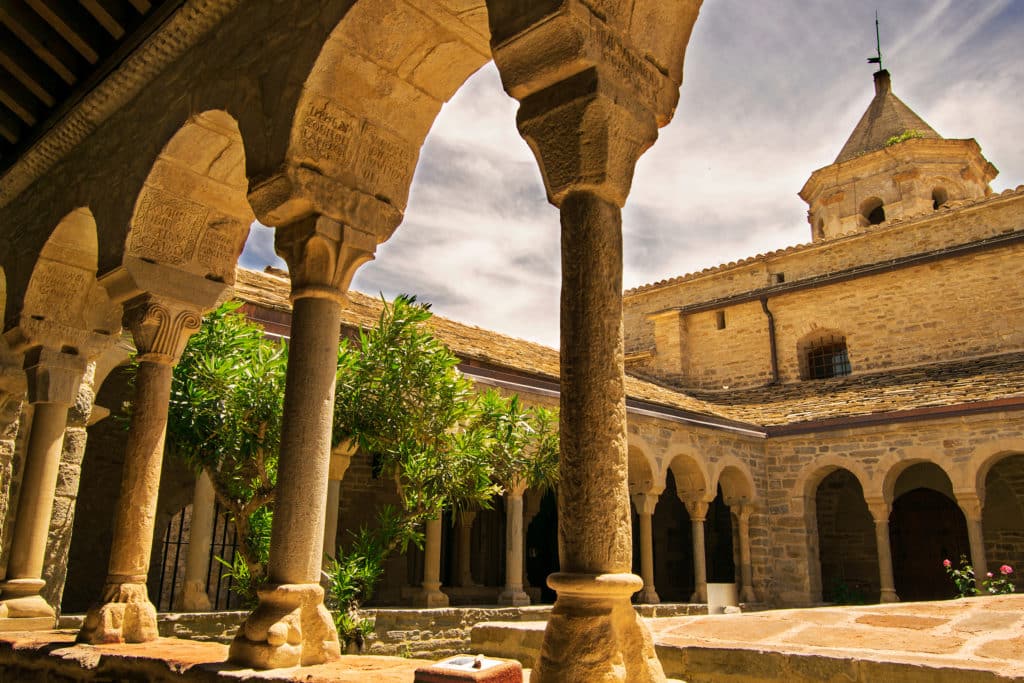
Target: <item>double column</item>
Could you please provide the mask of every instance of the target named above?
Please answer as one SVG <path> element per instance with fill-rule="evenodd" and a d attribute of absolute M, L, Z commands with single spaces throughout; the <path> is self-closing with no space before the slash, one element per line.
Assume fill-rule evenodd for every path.
<path fill-rule="evenodd" d="M 900 601 L 895 589 L 890 536 L 890 528 L 889 523 L 891 511 L 891 505 L 883 499 L 872 499 L 866 501 L 875 525 L 875 530 L 880 582 L 880 602 L 884 603 Z"/>
<path fill-rule="evenodd" d="M 33 347 L 26 352 L 25 369 L 28 385 L 28 400 L 33 409 L 24 470 L 11 544 L 6 580 L 0 586 L 0 630 L 45 630 L 55 626 L 55 611 L 40 594 L 44 586 L 43 567 L 68 412 L 78 393 L 86 368 L 85 357 L 43 347 Z"/>
<path fill-rule="evenodd" d="M 158 637 L 155 608 L 149 598 L 146 584 L 154 532 L 173 370 L 188 340 L 199 328 L 204 307 L 175 298 L 145 293 L 125 303 L 125 325 L 131 332 L 137 351 L 135 385 L 120 493 L 116 508 L 107 578 L 99 602 L 88 611 L 78 637 L 79 642 L 98 644 L 120 642 L 138 643 L 154 640 Z M 211 305 L 216 298 L 211 291 L 207 297 L 198 296 Z M 142 266 L 144 271 L 150 271 L 150 266 Z"/>
<path fill-rule="evenodd" d="M 241 628 L 230 647 L 229 658 L 233 663 L 262 669 L 315 664 L 340 656 L 339 641 L 331 616 L 323 604 L 324 591 L 319 582 L 321 568 L 330 463 L 334 398 L 341 316 L 347 301 L 345 293 L 356 269 L 373 257 L 377 242 L 374 235 L 362 232 L 326 216 L 315 214 L 276 229 L 275 249 L 288 263 L 292 281 L 292 317 L 291 340 L 284 401 L 275 508 L 268 567 L 269 584 L 259 591 L 259 604 Z"/>

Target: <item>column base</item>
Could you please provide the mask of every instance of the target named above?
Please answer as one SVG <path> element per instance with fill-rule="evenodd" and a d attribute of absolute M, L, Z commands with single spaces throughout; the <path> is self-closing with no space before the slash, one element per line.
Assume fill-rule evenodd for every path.
<path fill-rule="evenodd" d="M 105 586 L 101 604 L 93 606 L 87 613 L 82 627 L 76 639 L 78 643 L 98 644 L 121 643 L 139 643 L 155 641 L 158 637 L 156 610 L 148 597 L 147 586 L 143 583 L 109 583 Z"/>
<path fill-rule="evenodd" d="M 259 604 L 240 629 L 230 647 L 228 660 L 234 664 L 257 669 L 268 669 L 319 664 L 338 658 L 340 654 L 339 640 L 331 615 L 323 604 L 324 590 L 317 584 L 279 584 L 266 586 L 258 591 Z"/>
<path fill-rule="evenodd" d="M 3 582 L 0 587 L 0 631 L 27 631 L 50 630 L 56 627 L 56 615 L 54 610 L 39 594 L 45 584 L 44 580 L 34 579 L 14 579 Z"/>
<path fill-rule="evenodd" d="M 433 608 L 449 607 L 450 603 L 449 596 L 440 590 L 440 584 L 433 585 L 424 583 L 420 591 L 413 596 L 412 601 L 412 605 L 416 607 Z"/>
<path fill-rule="evenodd" d="M 186 612 L 208 612 L 212 610 L 212 604 L 203 581 L 189 581 L 184 583 L 183 590 L 179 603 L 176 607 L 179 611 Z"/>
<path fill-rule="evenodd" d="M 660 604 L 660 597 L 653 588 L 645 588 L 637 594 L 636 602 L 639 604 Z"/>
<path fill-rule="evenodd" d="M 498 596 L 498 605 L 521 607 L 519 606 L 529 606 L 531 603 L 530 597 L 520 588 L 516 589 L 509 589 L 507 588 Z"/>
<path fill-rule="evenodd" d="M 739 598 L 740 602 L 749 604 L 758 602 L 758 599 L 754 590 L 751 586 L 744 586 L 741 590 Z"/>
<path fill-rule="evenodd" d="M 880 603 L 892 603 L 899 602 L 900 599 L 894 589 L 882 589 L 880 595 Z"/>
<path fill-rule="evenodd" d="M 698 585 L 695 590 L 690 599 L 690 603 L 699 604 L 707 603 L 707 592 L 706 585 Z"/>
<path fill-rule="evenodd" d="M 666 678 L 656 654 L 651 633 L 632 607 L 629 597 L 643 586 L 642 580 L 633 574 L 580 574 L 556 573 L 548 577 L 548 585 L 557 592 L 557 598 L 546 627 L 540 657 L 531 677 L 532 683 L 626 683 L 664 683 Z"/>

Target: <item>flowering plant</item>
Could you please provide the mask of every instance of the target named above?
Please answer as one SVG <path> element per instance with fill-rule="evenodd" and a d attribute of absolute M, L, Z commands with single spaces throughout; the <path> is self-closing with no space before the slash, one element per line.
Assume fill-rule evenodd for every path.
<path fill-rule="evenodd" d="M 998 577 L 992 572 L 987 572 L 986 577 L 981 583 L 981 591 L 977 588 L 974 569 L 967 561 L 967 557 L 961 554 L 959 568 L 954 568 L 952 562 L 948 559 L 943 559 L 943 566 L 954 583 L 959 598 L 985 594 L 995 595 L 1012 593 L 1016 589 L 1010 577 L 1014 570 L 1009 564 L 1000 565 Z"/>

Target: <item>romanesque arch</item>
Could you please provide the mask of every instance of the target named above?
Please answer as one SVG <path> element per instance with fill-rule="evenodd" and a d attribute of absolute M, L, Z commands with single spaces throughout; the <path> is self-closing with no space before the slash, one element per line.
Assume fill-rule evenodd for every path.
<path fill-rule="evenodd" d="M 984 477 L 978 490 L 983 503 L 982 514 L 982 524 L 988 571 L 997 572 L 1002 565 L 1010 565 L 1014 571 L 1013 578 L 1019 591 L 1021 587 L 1020 573 L 1024 570 L 1024 449 L 1016 451 L 1001 452 L 988 458 L 979 471 Z"/>
<path fill-rule="evenodd" d="M 948 559 L 957 564 L 961 555 L 972 558 L 966 518 L 957 502 L 952 481 L 946 471 L 936 462 L 920 461 L 895 468 L 886 477 L 885 493 L 893 503 L 890 519 L 890 536 L 892 540 L 893 569 L 896 593 L 904 600 L 936 599 L 954 596 L 953 587 L 942 566 L 943 560 Z"/>

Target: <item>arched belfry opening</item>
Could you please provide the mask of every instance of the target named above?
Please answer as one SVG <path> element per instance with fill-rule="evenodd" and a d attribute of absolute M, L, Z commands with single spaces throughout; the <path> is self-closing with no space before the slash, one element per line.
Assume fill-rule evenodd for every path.
<path fill-rule="evenodd" d="M 886 221 L 886 214 L 883 201 L 877 197 L 873 197 L 864 201 L 861 206 L 860 213 L 866 225 L 878 225 Z"/>

